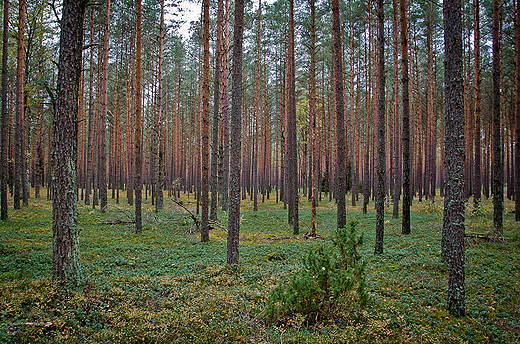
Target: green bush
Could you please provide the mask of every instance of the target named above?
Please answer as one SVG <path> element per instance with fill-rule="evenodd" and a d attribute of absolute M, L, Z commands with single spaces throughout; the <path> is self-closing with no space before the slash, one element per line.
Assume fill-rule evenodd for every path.
<path fill-rule="evenodd" d="M 303 268 L 292 275 L 287 282 L 279 285 L 273 290 L 268 300 L 267 313 L 270 321 L 281 320 L 298 314 L 304 316 L 307 324 L 314 323 L 325 319 L 338 317 L 347 306 L 364 306 L 368 300 L 368 295 L 365 289 L 365 269 L 366 263 L 362 260 L 358 250 L 363 240 L 363 236 L 356 235 L 357 222 L 351 221 L 348 228 L 338 229 L 332 239 L 334 250 L 328 250 L 323 246 L 309 250 L 307 257 L 303 261 Z"/>

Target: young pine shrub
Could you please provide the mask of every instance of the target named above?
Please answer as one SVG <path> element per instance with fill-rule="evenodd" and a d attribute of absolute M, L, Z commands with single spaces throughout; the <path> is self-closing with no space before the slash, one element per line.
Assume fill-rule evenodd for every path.
<path fill-rule="evenodd" d="M 362 235 L 356 235 L 357 222 L 350 221 L 348 228 L 339 228 L 332 239 L 333 250 L 328 250 L 322 246 L 316 249 L 310 249 L 307 256 L 303 261 L 303 268 L 292 275 L 287 282 L 279 285 L 273 290 L 268 300 L 267 314 L 270 321 L 280 321 L 296 315 L 303 315 L 307 324 L 323 320 L 337 317 L 348 307 L 364 307 L 368 300 L 368 294 L 365 289 L 365 269 L 366 263 L 362 260 L 358 250 L 364 240 Z"/>

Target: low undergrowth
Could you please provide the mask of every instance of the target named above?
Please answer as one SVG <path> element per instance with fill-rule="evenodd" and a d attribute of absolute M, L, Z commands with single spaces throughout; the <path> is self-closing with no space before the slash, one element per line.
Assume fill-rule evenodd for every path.
<path fill-rule="evenodd" d="M 243 202 L 241 218 L 240 266 L 234 269 L 225 267 L 226 251 L 226 229 L 217 227 L 210 232 L 210 242 L 202 244 L 191 220 L 183 210 L 166 201 L 166 208 L 155 215 L 149 202 L 144 202 L 144 232 L 134 235 L 132 224 L 105 224 L 127 219 L 133 210 L 130 206 L 109 200 L 108 212 L 104 214 L 80 204 L 79 209 L 80 242 L 84 281 L 77 290 L 55 290 L 52 284 L 52 241 L 50 201 L 31 199 L 30 206 L 16 211 L 10 209 L 10 220 L 0 223 L 0 343 L 172 343 L 220 343 L 224 342 L 249 343 L 281 342 L 288 343 L 463 343 L 486 342 L 509 343 L 520 341 L 520 227 L 509 212 L 515 205 L 506 201 L 503 239 L 490 241 L 469 238 L 466 247 L 466 278 L 467 316 L 457 319 L 446 312 L 447 267 L 439 260 L 442 219 L 442 199 L 433 204 L 415 202 L 412 209 L 412 235 L 400 235 L 400 219 L 392 219 L 389 208 L 385 223 L 385 253 L 379 256 L 373 255 L 375 213 L 362 214 L 358 207 L 348 207 L 348 214 L 358 222 L 357 230 L 365 239 L 358 251 L 365 261 L 366 287 L 370 301 L 365 308 L 351 306 L 346 298 L 342 302 L 346 304 L 332 316 L 309 322 L 304 313 L 286 311 L 272 322 L 268 321 L 268 300 L 273 291 L 297 271 L 304 269 L 308 252 L 332 252 L 336 221 L 334 204 L 321 202 L 317 216 L 318 239 L 308 240 L 301 235 L 293 236 L 282 205 L 270 201 L 259 205 L 259 212 L 253 212 L 251 203 Z M 492 205 L 484 199 L 478 212 L 468 212 L 466 232 L 488 234 L 492 224 Z M 309 202 L 301 202 L 301 227 L 304 235 L 310 221 Z M 219 220 L 225 227 L 227 213 L 219 212 Z"/>

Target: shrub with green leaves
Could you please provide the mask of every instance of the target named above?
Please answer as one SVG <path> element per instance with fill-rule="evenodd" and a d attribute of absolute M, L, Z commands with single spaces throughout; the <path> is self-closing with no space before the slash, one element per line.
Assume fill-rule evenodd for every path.
<path fill-rule="evenodd" d="M 267 313 L 270 321 L 280 320 L 298 314 L 305 316 L 306 324 L 313 323 L 328 318 L 336 318 L 348 307 L 364 307 L 368 300 L 368 295 L 365 289 L 365 269 L 366 263 L 362 260 L 358 250 L 363 241 L 363 235 L 356 235 L 357 222 L 350 221 L 348 228 L 339 228 L 332 239 L 333 249 L 328 249 L 323 246 L 309 250 L 307 257 L 303 261 L 303 268 L 292 275 L 287 282 L 279 285 L 273 290 L 268 300 Z"/>

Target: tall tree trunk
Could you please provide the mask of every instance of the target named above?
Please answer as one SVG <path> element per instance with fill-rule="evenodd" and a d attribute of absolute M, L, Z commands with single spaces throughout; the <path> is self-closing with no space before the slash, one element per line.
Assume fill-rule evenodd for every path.
<path fill-rule="evenodd" d="M 462 24 L 461 15 L 461 5 L 460 0 L 444 0 L 443 6 L 444 22 L 445 68 L 445 124 L 446 128 L 445 135 L 445 158 L 446 186 L 444 208 L 444 223 L 443 230 L 448 240 L 447 256 L 449 268 L 449 275 L 447 299 L 447 307 L 449 312 L 457 316 L 465 315 L 464 259 L 464 133 L 463 92 L 463 78 L 462 74 L 463 68 L 461 29 Z"/>
<path fill-rule="evenodd" d="M 311 137 L 310 143 L 311 158 L 310 160 L 311 170 L 311 237 L 316 236 L 316 180 L 317 142 L 317 124 L 316 118 L 317 114 L 316 97 L 316 81 L 315 42 L 316 38 L 315 25 L 315 0 L 310 0 L 311 15 L 310 36 L 311 34 L 310 57 L 311 58 L 310 65 L 310 76 L 309 81 L 310 85 L 309 96 L 309 106 Z"/>
<path fill-rule="evenodd" d="M 93 66 L 94 60 L 93 55 L 94 43 L 94 8 L 92 5 L 91 9 L 90 22 L 90 50 L 89 77 L 89 99 L 88 122 L 87 144 L 86 171 L 86 179 L 85 202 L 86 205 L 90 205 L 90 196 L 92 181 L 92 166 L 93 134 L 94 126 L 93 128 L 94 116 L 94 106 L 93 83 L 94 75 Z"/>
<path fill-rule="evenodd" d="M 16 82 L 16 112 L 15 133 L 14 176 L 14 193 L 13 197 L 14 203 L 14 209 L 20 209 L 21 194 L 25 178 L 25 152 L 24 145 L 25 141 L 23 137 L 24 117 L 24 71 L 24 36 L 25 18 L 26 0 L 19 0 L 19 7 L 18 29 L 17 42 L 17 59 Z"/>
<path fill-rule="evenodd" d="M 288 52 L 287 93 L 288 97 L 287 118 L 287 183 L 288 187 L 287 190 L 289 213 L 289 223 L 293 225 L 293 234 L 299 234 L 298 198 L 298 167 L 297 158 L 296 117 L 295 74 L 294 35 L 294 0 L 289 0 L 289 27 Z"/>
<path fill-rule="evenodd" d="M 106 156 L 106 149 L 107 145 L 106 138 L 107 114 L 107 107 L 108 75 L 108 56 L 109 46 L 110 24 L 110 7 L 111 5 L 110 0 L 106 0 L 103 46 L 102 82 L 102 107 L 101 112 L 99 138 L 100 142 L 99 157 L 99 186 L 100 208 L 101 212 L 106 212 L 107 202 Z"/>
<path fill-rule="evenodd" d="M 222 80 L 222 85 L 221 106 L 223 134 L 222 137 L 223 154 L 222 161 L 222 183 L 220 193 L 220 203 L 223 211 L 228 211 L 229 167 L 230 167 L 229 136 L 229 103 L 228 92 L 229 70 L 229 0 L 226 0 L 224 39 L 222 53 L 223 59 L 222 63 L 223 67 Z"/>
<path fill-rule="evenodd" d="M 158 90 L 158 117 L 159 121 L 158 136 L 158 144 L 159 148 L 158 159 L 158 174 L 156 192 L 156 197 L 155 206 L 156 212 L 163 208 L 163 203 L 164 175 L 165 165 L 164 167 L 165 153 L 165 128 L 164 130 L 165 122 L 165 116 L 163 112 L 163 80 L 164 76 L 163 72 L 164 56 L 164 0 L 161 0 L 160 32 L 159 33 L 159 73 L 158 77 L 159 81 Z"/>
<path fill-rule="evenodd" d="M 519 148 L 520 142 L 520 0 L 517 0 L 516 7 L 515 37 L 515 61 L 516 63 L 515 68 L 516 90 L 516 101 L 515 116 L 516 120 L 515 125 L 515 163 L 514 165 L 515 171 L 514 175 L 515 179 L 515 220 L 520 222 L 520 146 Z"/>
<path fill-rule="evenodd" d="M 346 224 L 346 202 L 345 198 L 346 188 L 346 150 L 345 129 L 344 116 L 343 73 L 341 52 L 341 30 L 339 16 L 339 9 L 338 0 L 332 0 L 333 39 L 334 59 L 335 98 L 336 114 L 336 138 L 337 142 L 336 159 L 335 197 L 337 204 L 337 228 L 344 228 Z"/>
<path fill-rule="evenodd" d="M 258 188 L 259 182 L 258 167 L 259 133 L 260 135 L 259 121 L 262 116 L 261 76 L 261 23 L 262 19 L 261 12 L 261 0 L 259 0 L 258 19 L 257 44 L 257 61 L 256 66 L 255 89 L 255 106 L 254 114 L 255 130 L 253 136 L 254 153 L 252 156 L 253 162 L 252 166 L 253 178 L 253 211 L 258 211 Z"/>
<path fill-rule="evenodd" d="M 201 164 L 202 168 L 201 179 L 201 204 L 202 208 L 201 219 L 201 241 L 205 242 L 209 240 L 209 228 L 208 224 L 209 216 L 209 0 L 203 0 L 202 6 L 203 8 L 203 65 L 202 96 L 202 105 L 201 134 L 202 142 L 201 151 Z"/>
<path fill-rule="evenodd" d="M 134 153 L 135 165 L 135 182 L 134 186 L 135 194 L 135 231 L 137 235 L 142 232 L 142 219 L 141 215 L 142 201 L 142 171 L 141 148 L 141 134 L 142 109 L 141 78 L 141 32 L 142 10 L 141 0 L 136 0 L 136 36 L 135 69 L 136 76 L 135 79 L 135 109 L 136 113 L 135 120 L 135 149 Z"/>
<path fill-rule="evenodd" d="M 499 0 L 493 0 L 492 36 L 492 46 L 493 58 L 492 62 L 493 94 L 493 157 L 493 187 L 492 194 L 493 198 L 494 214 L 493 218 L 495 230 L 502 233 L 503 202 L 503 182 L 504 168 L 502 160 L 502 146 L 501 123 L 500 100 L 500 83 L 501 79 L 500 62 L 500 53 L 499 30 L 500 19 Z"/>
<path fill-rule="evenodd" d="M 215 63 L 214 86 L 214 100 L 212 136 L 211 167 L 211 199 L 210 218 L 213 220 L 217 220 L 218 193 L 218 184 L 219 144 L 219 123 L 220 97 L 220 88 L 221 80 L 220 80 L 222 56 L 222 40 L 223 4 L 223 0 L 218 0 L 217 19 L 217 29 L 215 47 Z"/>
<path fill-rule="evenodd" d="M 401 193 L 401 189 L 402 173 L 400 165 L 399 152 L 399 80 L 398 76 L 399 72 L 398 62 L 399 56 L 398 51 L 399 47 L 398 38 L 399 30 L 398 17 L 399 7 L 397 0 L 393 0 L 392 3 L 393 9 L 393 13 L 392 17 L 393 21 L 393 52 L 394 74 L 393 85 L 394 107 L 393 116 L 394 126 L 393 130 L 394 136 L 392 144 L 393 144 L 393 157 L 394 175 L 393 173 L 394 181 L 394 188 L 392 196 L 393 202 L 393 213 L 392 217 L 396 220 L 399 216 L 399 201 Z"/>
<path fill-rule="evenodd" d="M 81 278 L 81 267 L 79 247 L 79 230 L 77 220 L 77 176 L 76 172 L 77 154 L 77 122 L 79 87 L 81 67 L 83 28 L 83 19 L 87 0 L 80 1 L 64 0 L 62 10 L 60 42 L 60 56 L 58 66 L 57 99 L 53 122 L 54 131 L 52 144 L 53 148 L 52 158 L 53 180 L 53 279 L 56 284 L 63 285 L 77 284 Z"/>
<path fill-rule="evenodd" d="M 240 184 L 241 140 L 242 94 L 242 51 L 243 39 L 244 17 L 244 0 L 236 0 L 235 7 L 234 41 L 233 48 L 233 79 L 232 92 L 233 96 L 232 101 L 231 126 L 231 139 L 230 150 L 231 154 L 230 165 L 230 198 L 228 222 L 227 247 L 227 265 L 237 265 L 239 261 L 239 253 L 238 249 L 240 222 Z"/>
<path fill-rule="evenodd" d="M 379 89 L 378 102 L 378 130 L 377 157 L 377 183 L 376 206 L 376 229 L 375 254 L 383 254 L 384 220 L 385 186 L 385 117 L 386 113 L 385 104 L 385 83 L 384 46 L 385 41 L 384 34 L 384 4 L 383 0 L 378 0 L 378 39 L 379 47 L 378 56 L 379 78 L 378 83 Z"/>
<path fill-rule="evenodd" d="M 0 209 L 0 220 L 8 220 L 7 186 L 8 182 L 8 169 L 7 156 L 8 144 L 7 140 L 8 128 L 8 116 L 9 116 L 7 104 L 8 100 L 7 70 L 8 54 L 9 12 L 9 1 L 4 1 L 3 12 L 4 10 L 3 23 L 2 63 L 1 106 L 1 120 L 0 153 Z"/>
<path fill-rule="evenodd" d="M 409 91 L 408 60 L 408 33 L 406 0 L 400 0 L 401 43 L 402 67 L 402 82 L 403 114 L 402 118 L 403 122 L 402 137 L 403 163 L 403 174 L 402 178 L 403 182 L 403 205 L 402 228 L 402 234 L 410 234 L 410 211 L 411 201 L 410 178 L 411 163 L 410 154 L 410 112 Z"/>
<path fill-rule="evenodd" d="M 473 193 L 474 207 L 477 211 L 480 207 L 481 193 L 481 115 L 481 79 L 480 56 L 480 45 L 479 10 L 480 12 L 479 0 L 475 0 L 474 5 L 474 46 L 475 74 L 475 122 L 474 145 L 475 152 L 474 163 L 474 182 Z"/>

